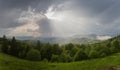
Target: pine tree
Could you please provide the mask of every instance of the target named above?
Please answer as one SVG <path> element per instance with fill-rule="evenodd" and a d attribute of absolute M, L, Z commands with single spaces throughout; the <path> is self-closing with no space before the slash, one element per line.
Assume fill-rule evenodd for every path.
<path fill-rule="evenodd" d="M 13 37 L 11 41 L 10 52 L 11 55 L 18 56 L 19 51 L 18 48 L 18 47 L 15 37 Z"/>
<path fill-rule="evenodd" d="M 7 41 L 5 34 L 3 37 L 2 44 L 2 48 L 1 49 L 3 53 L 8 53 L 8 39 Z"/>
<path fill-rule="evenodd" d="M 36 49 L 40 51 L 41 49 L 41 43 L 38 39 L 37 44 L 35 48 Z"/>

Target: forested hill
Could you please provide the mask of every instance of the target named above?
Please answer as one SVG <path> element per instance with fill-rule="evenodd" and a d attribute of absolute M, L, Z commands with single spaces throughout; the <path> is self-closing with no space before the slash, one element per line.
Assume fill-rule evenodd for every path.
<path fill-rule="evenodd" d="M 120 61 L 119 63 L 120 59 L 120 53 L 115 54 L 104 58 L 95 59 L 82 61 L 67 63 L 51 63 L 44 61 L 40 62 L 42 61 L 38 62 L 28 61 L 27 60 L 19 59 L 15 57 L 12 57 L 12 56 L 1 53 L 0 54 L 0 70 L 112 70 L 112 68 L 119 68 L 120 66 Z"/>
<path fill-rule="evenodd" d="M 38 61 L 42 62 L 43 61 L 51 63 L 68 63 L 72 64 L 74 62 L 90 60 L 94 59 L 107 57 L 112 55 L 115 54 L 120 53 L 120 36 L 117 36 L 111 39 L 104 41 L 98 42 L 100 43 L 86 44 L 73 44 L 71 43 L 62 45 L 56 44 L 46 43 L 42 43 L 39 41 L 34 42 L 30 41 L 20 41 L 15 39 L 17 38 L 13 37 L 12 39 L 8 39 L 4 34 L 3 38 L 0 38 L 0 53 L 2 53 L 12 56 L 22 59 L 33 61 Z M 6 65 L 8 63 L 7 61 Z"/>

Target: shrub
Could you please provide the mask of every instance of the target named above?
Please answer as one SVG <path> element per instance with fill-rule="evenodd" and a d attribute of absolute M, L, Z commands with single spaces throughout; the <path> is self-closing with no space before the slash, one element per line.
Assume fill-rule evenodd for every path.
<path fill-rule="evenodd" d="M 48 58 L 47 60 L 46 58 L 42 60 L 42 62 L 47 63 L 48 63 Z"/>
<path fill-rule="evenodd" d="M 52 55 L 51 60 L 51 62 L 59 62 L 59 56 L 57 55 Z"/>
<path fill-rule="evenodd" d="M 89 54 L 89 57 L 92 58 L 98 58 L 99 56 L 97 51 L 95 50 L 91 50 Z"/>
<path fill-rule="evenodd" d="M 70 55 L 63 53 L 62 53 L 59 58 L 59 61 L 62 62 L 71 62 L 72 61 L 72 57 L 70 57 Z"/>

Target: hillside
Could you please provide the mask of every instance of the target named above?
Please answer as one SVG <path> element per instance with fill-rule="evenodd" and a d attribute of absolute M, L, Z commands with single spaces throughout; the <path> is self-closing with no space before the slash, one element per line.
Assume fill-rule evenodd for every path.
<path fill-rule="evenodd" d="M 120 37 L 118 36 L 117 36 L 113 38 L 108 40 L 102 41 L 99 43 L 90 44 L 86 45 L 68 44 L 61 46 L 60 46 L 57 44 L 44 43 L 40 43 L 39 41 L 36 43 L 21 41 L 15 40 L 14 36 L 12 40 L 7 40 L 4 36 L 1 40 L 1 52 L 3 52 L 3 46 L 6 45 L 7 45 L 8 48 L 11 48 L 12 44 L 18 44 L 19 48 L 20 49 L 17 49 L 19 52 L 16 57 L 12 57 L 16 55 L 14 55 L 9 52 L 11 52 L 10 50 L 12 49 L 8 49 L 7 52 L 9 55 L 1 53 L 0 54 L 0 70 L 109 70 L 107 69 L 113 66 L 117 67 L 116 66 L 120 67 L 120 52 L 119 48 L 120 44 Z M 7 41 L 12 42 L 9 44 L 8 42 L 8 46 L 6 43 Z M 41 60 L 37 60 L 36 58 L 41 58 Z M 15 50 L 14 51 L 13 49 L 14 53 L 16 53 Z M 26 53 L 21 53 L 24 51 Z M 27 61 L 29 60 L 34 60 L 32 61 Z M 37 46 L 37 47 L 35 46 L 36 44 Z M 13 47 L 16 48 L 16 47 L 17 46 Z M 14 39 L 14 43 L 13 41 Z M 40 47 L 40 51 L 39 49 Z M 31 52 L 32 50 L 32 54 Z M 82 56 L 81 54 L 82 52 Z M 59 53 L 56 53 L 57 52 Z M 10 56 L 11 55 L 13 56 Z M 21 59 L 22 58 L 24 59 Z M 96 58 L 98 59 L 95 59 Z M 28 60 L 25 60 L 26 59 Z"/>
<path fill-rule="evenodd" d="M 45 68 L 45 66 L 48 66 L 44 63 L 42 62 L 34 62 L 20 59 L 17 58 L 12 56 L 0 53 L 0 70 L 40 70 Z"/>
<path fill-rule="evenodd" d="M 119 68 L 120 64 L 120 61 L 119 63 L 120 59 L 120 53 L 112 55 L 113 56 L 110 56 L 103 58 L 88 60 L 76 62 L 66 63 L 52 63 L 38 62 L 34 62 L 20 59 L 4 54 L 0 53 L 0 70 L 106 70 L 111 66 L 118 66 Z"/>
<path fill-rule="evenodd" d="M 116 54 L 114 54 L 114 55 L 103 58 L 88 60 L 78 62 L 66 63 L 54 63 L 52 64 L 57 66 L 56 67 L 49 69 L 52 70 L 109 70 L 109 68 L 113 66 L 118 67 L 120 66 L 120 61 L 119 63 L 120 59 L 120 53 Z"/>

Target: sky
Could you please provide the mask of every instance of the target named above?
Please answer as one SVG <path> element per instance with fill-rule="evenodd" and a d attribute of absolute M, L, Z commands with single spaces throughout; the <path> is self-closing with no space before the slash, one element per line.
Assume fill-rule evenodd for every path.
<path fill-rule="evenodd" d="M 106 35 L 110 35 L 119 34 L 120 30 L 120 0 L 0 0 L 0 36 L 4 35 L 11 36 L 23 36 L 42 37 L 66 37 L 76 35 L 85 35 L 89 34 Z"/>

